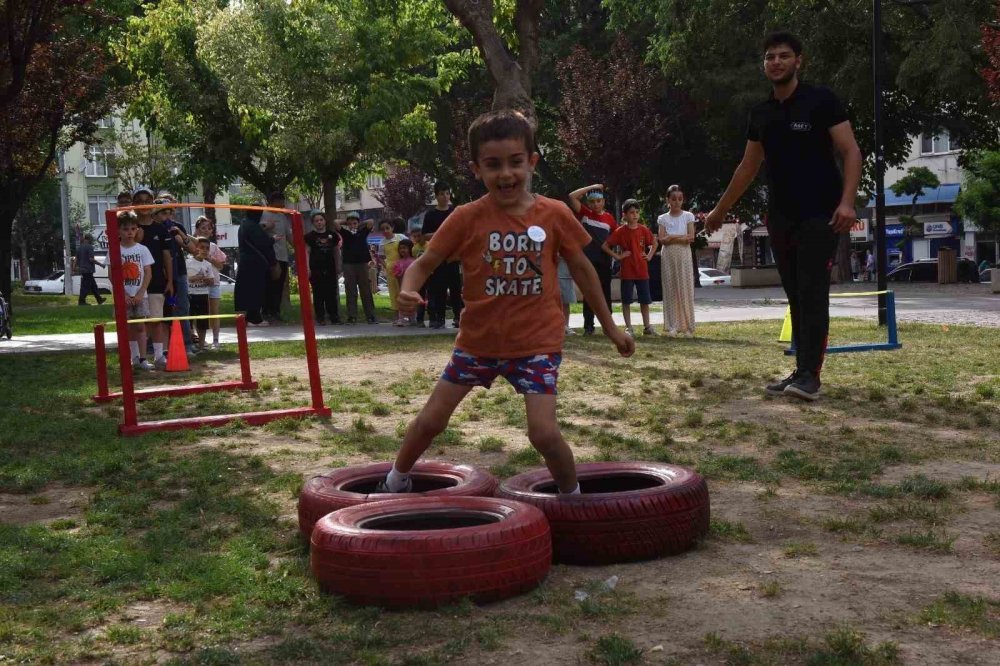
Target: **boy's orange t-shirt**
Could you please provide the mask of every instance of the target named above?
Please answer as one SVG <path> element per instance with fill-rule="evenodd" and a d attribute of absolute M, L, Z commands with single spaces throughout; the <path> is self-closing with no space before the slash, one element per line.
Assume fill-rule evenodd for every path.
<path fill-rule="evenodd" d="M 464 352 L 483 357 L 509 359 L 562 351 L 564 336 L 564 321 L 558 281 L 558 259 L 579 253 L 592 239 L 563 202 L 537 195 L 534 203 L 524 216 L 516 217 L 504 212 L 488 194 L 478 200 L 456 208 L 434 235 L 427 247 L 450 261 L 459 260 L 462 266 L 464 307 L 456 346 Z"/>
<path fill-rule="evenodd" d="M 649 279 L 649 268 L 645 256 L 646 248 L 656 243 L 654 236 L 648 228 L 641 224 L 633 229 L 625 225 L 620 226 L 608 237 L 607 244 L 612 247 L 618 244 L 623 250 L 627 250 L 632 254 L 621 261 L 621 267 L 620 278 L 631 280 Z"/>

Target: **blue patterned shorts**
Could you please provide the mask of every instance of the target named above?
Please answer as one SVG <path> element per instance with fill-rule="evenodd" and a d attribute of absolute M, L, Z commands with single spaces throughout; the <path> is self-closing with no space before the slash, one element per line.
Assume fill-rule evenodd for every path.
<path fill-rule="evenodd" d="M 501 359 L 475 356 L 456 349 L 441 378 L 457 385 L 490 387 L 494 380 L 499 376 L 507 380 L 519 394 L 544 394 L 555 395 L 557 391 L 558 372 L 561 361 L 561 353 L 544 354 L 513 359 Z"/>

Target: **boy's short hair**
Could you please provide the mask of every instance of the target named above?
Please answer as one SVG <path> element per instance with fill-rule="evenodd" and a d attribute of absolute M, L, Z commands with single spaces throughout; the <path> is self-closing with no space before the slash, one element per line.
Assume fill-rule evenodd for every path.
<path fill-rule="evenodd" d="M 129 226 L 133 224 L 137 224 L 138 217 L 134 211 L 122 211 L 117 213 L 117 219 L 120 228 L 124 226 Z"/>
<path fill-rule="evenodd" d="M 640 203 L 635 199 L 627 199 L 623 204 L 622 208 L 623 212 L 627 212 L 632 209 L 641 209 Z"/>
<path fill-rule="evenodd" d="M 90 233 L 86 233 L 83 237 L 84 240 L 88 242 L 92 242 L 93 241 L 93 237 Z"/>
<path fill-rule="evenodd" d="M 436 195 L 442 192 L 451 192 L 451 187 L 446 181 L 440 180 L 435 182 L 433 190 L 434 194 Z"/>
<path fill-rule="evenodd" d="M 403 247 L 404 246 L 409 248 L 412 250 L 414 244 L 413 243 L 410 239 L 403 239 L 399 241 L 399 246 Z"/>
<path fill-rule="evenodd" d="M 788 31 L 775 31 L 770 33 L 764 38 L 762 50 L 765 52 L 774 47 L 782 45 L 787 45 L 792 49 L 796 56 L 802 55 L 803 46 L 801 40 L 794 34 Z"/>
<path fill-rule="evenodd" d="M 351 219 L 358 219 L 360 222 L 360 213 L 357 211 L 349 211 L 346 215 L 346 219 L 350 220 Z"/>
<path fill-rule="evenodd" d="M 208 238 L 204 237 L 196 237 L 195 240 L 199 245 L 203 244 L 211 246 L 211 242 Z"/>
<path fill-rule="evenodd" d="M 479 150 L 482 144 L 489 141 L 497 141 L 509 139 L 523 139 L 527 152 L 533 152 L 535 148 L 535 137 L 533 128 L 522 112 L 510 109 L 502 109 L 483 114 L 476 118 L 470 126 L 468 132 L 468 140 L 472 161 L 477 163 Z"/>
<path fill-rule="evenodd" d="M 285 201 L 285 194 L 280 191 L 273 191 L 267 195 L 267 203 L 271 203 L 277 201 Z"/>

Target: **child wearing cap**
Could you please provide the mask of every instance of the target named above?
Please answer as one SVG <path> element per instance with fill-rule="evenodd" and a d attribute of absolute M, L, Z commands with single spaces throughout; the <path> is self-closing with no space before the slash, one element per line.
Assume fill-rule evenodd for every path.
<path fill-rule="evenodd" d="M 611 306 L 611 290 L 612 272 L 611 255 L 603 247 L 604 242 L 619 225 L 611 214 L 605 210 L 605 200 L 604 185 L 594 184 L 574 191 L 569 194 L 569 203 L 572 210 L 592 239 L 583 251 L 597 273 L 605 304 L 610 310 Z M 584 298 L 584 334 L 594 334 L 594 324 L 595 304 Z M 586 203 L 581 202 L 586 197 Z"/>
<path fill-rule="evenodd" d="M 627 333 L 634 337 L 635 333 L 631 323 L 630 307 L 634 297 L 638 298 L 643 324 L 643 334 L 648 335 L 656 335 L 650 324 L 650 305 L 649 272 L 648 263 L 652 258 L 658 245 L 651 231 L 645 226 L 640 224 L 639 202 L 634 199 L 628 199 L 623 206 L 624 225 L 616 229 L 603 244 L 603 249 L 621 262 L 621 291 L 622 311 Z M 623 250 L 616 254 L 611 248 L 618 245 Z"/>
<path fill-rule="evenodd" d="M 342 265 L 345 284 L 347 315 L 347 323 L 352 324 L 357 322 L 357 302 L 359 294 L 367 321 L 371 324 L 377 324 L 369 270 L 372 260 L 368 242 L 368 235 L 374 224 L 371 219 L 361 223 L 359 213 L 351 210 L 347 214 L 345 223 L 337 223 L 337 230 L 342 240 Z"/>
<path fill-rule="evenodd" d="M 583 249 L 592 240 L 562 202 L 531 193 L 528 188 L 537 160 L 533 129 L 522 113 L 501 109 L 478 117 L 468 131 L 472 170 L 488 191 L 484 197 L 455 209 L 435 233 L 423 255 L 406 270 L 398 299 L 401 308 L 411 312 L 421 300 L 418 290 L 432 272 L 446 260 L 459 260 L 463 271 L 465 307 L 453 355 L 423 409 L 409 425 L 394 465 L 379 488 L 380 492 L 411 492 L 410 470 L 435 437 L 445 429 L 454 410 L 475 386 L 489 387 L 497 377 L 505 378 L 524 397 L 530 443 L 541 453 L 561 493 L 579 493 L 573 454 L 561 435 L 556 416 L 556 392 L 564 333 L 557 269 L 558 258 L 565 259 L 576 282 L 594 305 L 605 334 L 626 358 L 634 352 L 634 341 L 614 326 L 610 311 L 602 300 L 600 283 Z"/>

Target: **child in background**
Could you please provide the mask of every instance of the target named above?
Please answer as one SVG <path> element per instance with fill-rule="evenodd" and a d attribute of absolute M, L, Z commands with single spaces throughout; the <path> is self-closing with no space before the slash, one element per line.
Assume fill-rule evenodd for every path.
<path fill-rule="evenodd" d="M 617 228 L 604 243 L 603 248 L 621 263 L 621 293 L 622 311 L 627 333 L 634 338 L 635 334 L 631 324 L 630 307 L 634 296 L 638 296 L 645 335 L 656 335 L 650 324 L 650 313 L 649 308 L 651 301 L 648 263 L 656 251 L 657 243 L 650 230 L 640 223 L 639 203 L 634 199 L 627 199 L 623 205 L 624 225 Z M 619 246 L 623 249 L 619 255 L 610 250 L 614 246 Z"/>
<path fill-rule="evenodd" d="M 574 335 L 577 333 L 569 326 L 570 314 L 570 306 L 577 302 L 574 283 L 567 264 L 564 260 L 560 259 L 558 269 L 560 293 L 562 301 L 566 335 Z"/>
<path fill-rule="evenodd" d="M 398 242 L 398 259 L 393 265 L 392 272 L 397 281 L 401 283 L 406 270 L 413 264 L 415 260 L 412 255 L 413 243 L 408 239 L 404 239 Z M 407 312 L 401 306 L 399 312 L 399 317 L 393 325 L 400 326 L 404 326 L 409 325 L 413 312 Z"/>
<path fill-rule="evenodd" d="M 215 281 L 209 289 L 208 300 L 208 315 L 218 315 L 221 298 L 221 271 L 225 266 L 227 259 L 225 252 L 210 240 L 215 236 L 215 227 L 213 221 L 205 216 L 200 216 L 197 220 L 195 226 L 195 233 L 197 237 L 203 237 L 209 239 L 210 243 L 208 255 L 206 259 L 213 267 Z M 209 321 L 212 332 L 212 349 L 218 351 L 219 347 L 220 319 L 214 318 Z"/>
<path fill-rule="evenodd" d="M 207 258 L 210 251 L 211 243 L 206 237 L 196 237 L 197 248 L 194 253 L 188 256 L 186 263 L 189 291 L 190 316 L 203 316 L 209 314 L 209 291 L 217 279 L 214 268 Z M 195 323 L 196 333 L 194 343 L 198 351 L 205 350 L 208 319 L 197 319 Z"/>
<path fill-rule="evenodd" d="M 147 247 L 137 242 L 138 222 L 136 214 L 130 210 L 118 213 L 120 248 L 123 281 L 127 307 L 127 320 L 150 317 L 147 290 L 152 277 L 153 256 Z M 146 333 L 145 324 L 129 324 L 129 349 L 133 367 L 149 371 L 155 368 L 145 359 Z"/>
<path fill-rule="evenodd" d="M 442 433 L 455 409 L 475 386 L 489 387 L 496 378 L 504 377 L 524 399 L 529 442 L 541 453 L 561 493 L 580 494 L 572 451 L 562 437 L 556 415 L 556 394 L 564 333 L 557 269 L 559 257 L 565 259 L 573 277 L 595 309 L 605 334 L 625 357 L 634 353 L 634 341 L 615 327 L 596 274 L 582 248 L 592 240 L 564 203 L 531 193 L 529 187 L 538 158 L 533 129 L 522 113 L 501 109 L 478 117 L 468 131 L 472 170 L 489 191 L 483 198 L 455 209 L 439 227 L 422 256 L 407 270 L 399 296 L 400 307 L 412 311 L 421 299 L 418 289 L 443 262 L 459 259 L 463 273 L 465 306 L 453 355 L 424 407 L 409 425 L 391 471 L 377 489 L 381 492 L 411 492 L 410 470 L 438 434 Z"/>
<path fill-rule="evenodd" d="M 427 246 L 427 242 L 422 230 L 419 228 L 410 231 L 410 239 L 413 244 L 412 255 L 414 259 L 419 258 L 424 252 Z M 428 296 L 426 284 L 417 291 L 423 300 L 417 307 L 415 317 L 411 323 L 411 326 L 420 327 L 424 327 L 424 322 L 426 311 L 426 301 Z"/>
<path fill-rule="evenodd" d="M 671 336 L 681 334 L 688 338 L 693 336 L 695 324 L 694 309 L 693 263 L 690 248 L 695 236 L 695 216 L 691 212 L 683 210 L 684 194 L 679 185 L 671 185 L 666 193 L 670 211 L 658 217 L 658 237 L 663 249 L 661 253 L 661 273 L 663 298 L 664 330 Z"/>
<path fill-rule="evenodd" d="M 397 315 L 392 324 L 400 326 L 401 318 L 397 301 L 400 284 L 393 271 L 393 266 L 399 258 L 399 243 L 404 240 L 408 240 L 406 236 L 394 231 L 403 225 L 402 218 L 391 218 L 380 222 L 378 227 L 383 239 L 377 251 L 385 272 L 389 291 L 390 307 Z"/>

